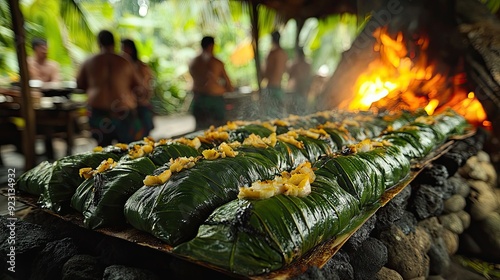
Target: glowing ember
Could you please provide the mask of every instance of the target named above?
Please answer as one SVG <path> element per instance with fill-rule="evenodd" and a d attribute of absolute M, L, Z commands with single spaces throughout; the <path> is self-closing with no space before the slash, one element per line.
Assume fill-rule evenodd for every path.
<path fill-rule="evenodd" d="M 379 28 L 373 33 L 377 41 L 373 49 L 380 54 L 380 58 L 370 63 L 365 72 L 359 76 L 354 87 L 355 94 L 351 100 L 346 100 L 339 106 L 344 109 L 355 110 L 386 110 L 390 111 L 403 110 L 415 110 L 423 107 L 429 115 L 447 108 L 451 107 L 463 115 L 470 122 L 476 125 L 488 126 L 489 122 L 486 119 L 486 114 L 481 104 L 472 92 L 468 92 L 463 87 L 465 79 L 465 73 L 452 75 L 442 70 L 438 72 L 436 63 L 430 60 L 426 54 L 429 43 L 428 38 L 422 37 L 412 41 L 413 45 L 407 46 L 402 34 L 398 32 L 395 39 L 388 34 L 385 28 Z"/>

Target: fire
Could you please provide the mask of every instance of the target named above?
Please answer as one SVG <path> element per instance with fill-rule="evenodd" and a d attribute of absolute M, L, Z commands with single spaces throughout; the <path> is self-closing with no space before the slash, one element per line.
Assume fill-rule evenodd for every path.
<path fill-rule="evenodd" d="M 373 33 L 377 41 L 374 47 L 374 51 L 379 53 L 380 57 L 369 64 L 366 71 L 359 76 L 354 87 L 355 96 L 350 100 L 346 100 L 339 107 L 351 110 L 387 110 L 391 111 L 402 110 L 415 110 L 423 107 L 429 115 L 447 108 L 451 107 L 463 115 L 470 122 L 477 125 L 488 126 L 486 114 L 482 106 L 473 93 L 464 89 L 465 73 L 461 73 L 453 75 L 444 70 L 439 68 L 437 62 L 431 61 L 427 55 L 429 40 L 424 35 L 410 42 L 405 41 L 401 32 L 393 38 L 388 34 L 386 28 L 379 28 Z"/>

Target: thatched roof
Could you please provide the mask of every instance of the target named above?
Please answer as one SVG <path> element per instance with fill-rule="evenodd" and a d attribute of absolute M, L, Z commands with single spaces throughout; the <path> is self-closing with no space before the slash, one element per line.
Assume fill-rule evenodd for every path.
<path fill-rule="evenodd" d="M 357 0 L 241 0 L 256 4 L 262 4 L 278 12 L 285 20 L 292 19 L 305 19 L 313 17 L 318 18 L 323 18 L 333 14 L 346 13 L 357 13 Z"/>

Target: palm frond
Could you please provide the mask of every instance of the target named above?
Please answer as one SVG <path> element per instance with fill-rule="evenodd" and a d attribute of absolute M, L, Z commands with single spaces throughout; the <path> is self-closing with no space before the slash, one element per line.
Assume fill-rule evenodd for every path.
<path fill-rule="evenodd" d="M 493 14 L 497 13 L 500 9 L 500 0 L 481 0 L 482 4 L 483 2 Z"/>
<path fill-rule="evenodd" d="M 96 45 L 95 36 L 93 30 L 91 30 L 90 26 L 84 13 L 78 3 L 73 0 L 61 0 L 60 13 L 64 26 L 66 32 L 65 36 L 67 36 L 67 41 L 79 46 L 80 49 L 87 51 L 93 51 Z"/>

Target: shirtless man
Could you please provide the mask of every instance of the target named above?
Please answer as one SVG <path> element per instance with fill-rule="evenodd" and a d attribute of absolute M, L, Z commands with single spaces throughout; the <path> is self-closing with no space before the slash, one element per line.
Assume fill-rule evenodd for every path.
<path fill-rule="evenodd" d="M 48 50 L 47 43 L 44 39 L 36 38 L 32 40 L 32 48 L 34 52 L 33 57 L 29 57 L 27 60 L 30 78 L 30 80 L 39 80 L 45 82 L 60 82 L 60 73 L 59 64 L 47 58 L 47 52 Z"/>
<path fill-rule="evenodd" d="M 287 90 L 289 95 L 291 95 L 290 102 L 288 102 L 288 107 L 293 114 L 302 115 L 307 114 L 308 110 L 308 92 L 311 82 L 312 78 L 311 73 L 311 64 L 307 61 L 304 53 L 302 48 L 298 48 L 296 53 L 297 55 L 296 57 L 289 67 L 287 71 L 289 76 L 288 81 Z"/>
<path fill-rule="evenodd" d="M 137 103 L 136 90 L 140 89 L 141 83 L 135 73 L 135 69 L 129 60 L 115 53 L 115 43 L 113 34 L 106 29 L 98 33 L 98 40 L 100 49 L 100 53 L 91 57 L 84 62 L 77 76 L 77 87 L 86 91 L 88 97 L 87 101 L 89 109 L 89 122 L 93 138 L 97 140 L 99 146 L 106 146 L 112 144 L 113 140 L 123 143 L 128 143 L 142 139 L 142 127 L 136 113 Z"/>
<path fill-rule="evenodd" d="M 272 117 L 279 118 L 284 116 L 285 108 L 284 100 L 285 96 L 281 86 L 283 76 L 286 71 L 287 67 L 288 56 L 284 49 L 280 46 L 280 34 L 277 30 L 271 33 L 272 39 L 272 46 L 266 60 L 262 75 L 263 81 L 268 81 L 262 97 L 263 103 L 263 107 L 266 111 L 264 112 L 267 116 Z"/>
<path fill-rule="evenodd" d="M 192 60 L 189 66 L 189 71 L 193 79 L 193 85 L 192 89 L 194 96 L 193 102 L 191 110 L 196 120 L 196 129 L 206 129 L 211 125 L 218 126 L 223 125 L 225 121 L 225 104 L 223 94 L 234 90 L 230 80 L 225 70 L 224 63 L 215 57 L 213 53 L 214 47 L 214 37 L 206 36 L 201 41 L 202 52 Z"/>

